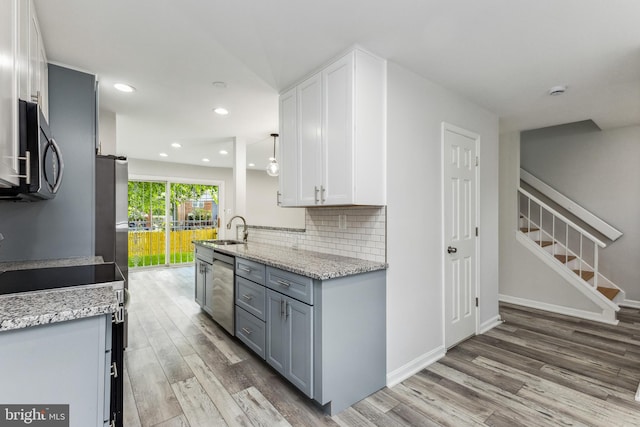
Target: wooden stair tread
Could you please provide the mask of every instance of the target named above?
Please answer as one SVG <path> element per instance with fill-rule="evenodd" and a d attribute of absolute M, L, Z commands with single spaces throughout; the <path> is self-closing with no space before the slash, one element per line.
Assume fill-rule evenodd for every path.
<path fill-rule="evenodd" d="M 539 246 L 544 247 L 552 245 L 554 243 L 551 241 L 541 241 L 543 242 L 537 241 L 533 241 Z"/>
<path fill-rule="evenodd" d="M 533 228 L 529 229 L 526 227 L 521 227 L 520 229 L 523 233 L 539 231 L 539 229 L 537 228 Z"/>
<path fill-rule="evenodd" d="M 575 259 L 576 259 L 576 256 L 570 255 L 561 255 L 555 254 L 557 255 L 554 255 L 556 259 L 563 263 L 566 263 Z"/>
<path fill-rule="evenodd" d="M 602 287 L 597 287 L 597 290 L 610 300 L 613 300 L 620 291 L 619 289 Z"/>
<path fill-rule="evenodd" d="M 582 271 L 582 276 L 581 276 L 583 280 L 587 281 L 593 278 L 594 276 L 594 272 L 592 271 Z M 580 275 L 580 271 L 578 270 L 573 270 L 576 274 Z"/>

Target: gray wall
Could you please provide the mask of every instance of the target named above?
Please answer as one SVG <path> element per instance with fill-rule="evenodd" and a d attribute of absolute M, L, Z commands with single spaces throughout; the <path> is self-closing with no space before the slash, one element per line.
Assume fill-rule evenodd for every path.
<path fill-rule="evenodd" d="M 597 315 L 601 310 L 550 267 L 516 240 L 517 220 L 517 189 L 519 185 L 520 151 L 520 132 L 500 135 L 500 154 L 499 159 L 500 185 L 499 190 L 500 222 L 500 237 L 499 288 L 501 299 L 541 308 L 552 309 L 555 305 L 557 311 L 585 316 L 585 312 Z"/>
<path fill-rule="evenodd" d="M 0 232 L 6 236 L 0 247 L 0 261 L 28 260 L 88 256 L 94 254 L 94 160 L 95 156 L 94 127 L 95 113 L 94 76 L 54 65 L 49 65 L 49 92 L 50 128 L 62 151 L 65 167 L 62 185 L 57 196 L 53 200 L 29 203 L 0 202 Z"/>
<path fill-rule="evenodd" d="M 628 300 L 640 301 L 640 284 L 637 266 L 640 256 L 640 125 L 601 131 L 586 129 L 582 126 L 569 133 L 564 128 L 561 133 L 553 130 L 524 132 L 521 137 L 521 164 L 523 168 L 567 196 L 624 233 L 622 237 L 600 253 L 600 263 L 602 274 L 626 291 Z"/>

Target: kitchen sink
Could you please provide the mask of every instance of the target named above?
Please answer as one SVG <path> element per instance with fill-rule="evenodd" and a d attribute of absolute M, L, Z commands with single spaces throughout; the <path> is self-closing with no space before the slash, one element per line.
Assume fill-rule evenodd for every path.
<path fill-rule="evenodd" d="M 237 240 L 214 239 L 212 240 L 205 240 L 205 242 L 217 245 L 224 246 L 231 245 L 244 244 L 245 242 Z"/>

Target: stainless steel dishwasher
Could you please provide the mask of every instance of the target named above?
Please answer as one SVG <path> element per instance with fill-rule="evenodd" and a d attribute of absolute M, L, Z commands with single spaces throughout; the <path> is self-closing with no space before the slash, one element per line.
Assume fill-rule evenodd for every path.
<path fill-rule="evenodd" d="M 232 335 L 234 335 L 235 325 L 234 326 L 235 319 L 234 280 L 234 276 L 235 258 L 231 256 L 214 251 L 212 269 L 212 318 Z"/>

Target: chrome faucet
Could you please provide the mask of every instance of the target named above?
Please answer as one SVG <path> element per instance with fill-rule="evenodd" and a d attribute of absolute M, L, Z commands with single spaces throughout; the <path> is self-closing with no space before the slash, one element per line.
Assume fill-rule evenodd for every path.
<path fill-rule="evenodd" d="M 228 222 L 226 227 L 230 230 L 231 228 L 232 221 L 236 218 L 238 218 L 242 220 L 244 225 L 243 234 L 243 242 L 247 243 L 248 235 L 248 231 L 247 224 L 245 218 L 239 215 L 236 215 L 231 218 Z"/>

